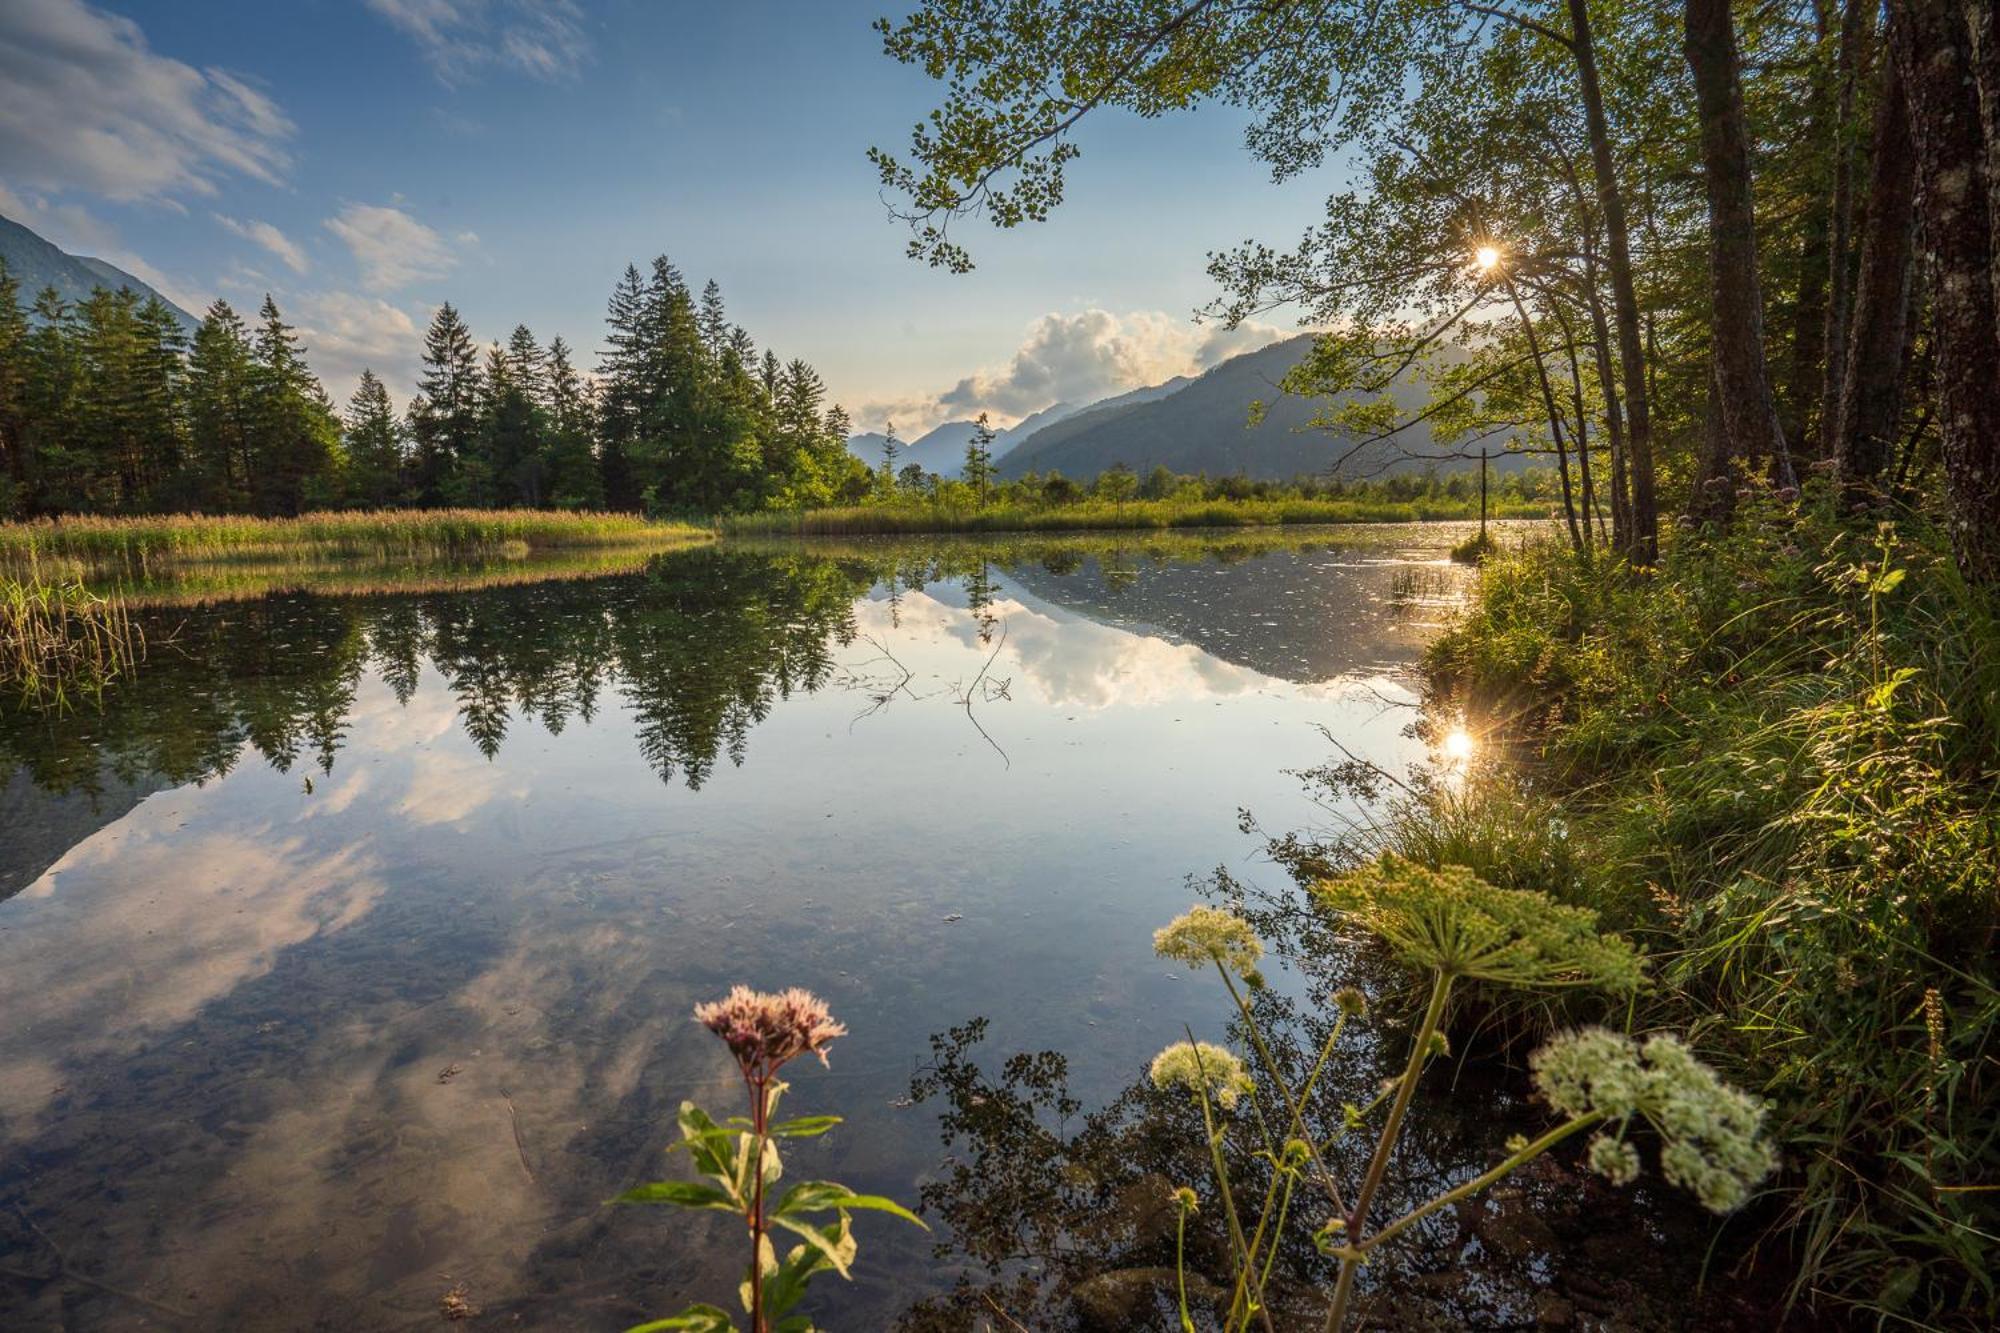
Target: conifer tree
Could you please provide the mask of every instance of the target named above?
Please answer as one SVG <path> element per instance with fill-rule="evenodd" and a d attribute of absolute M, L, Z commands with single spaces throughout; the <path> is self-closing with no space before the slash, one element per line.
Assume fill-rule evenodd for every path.
<path fill-rule="evenodd" d="M 354 503 L 371 508 L 387 508 L 401 503 L 405 497 L 403 431 L 386 388 L 372 370 L 364 367 L 358 387 L 350 399 L 346 416 L 347 494 Z"/>
<path fill-rule="evenodd" d="M 412 403 L 415 497 L 420 504 L 436 506 L 461 497 L 465 488 L 458 474 L 461 462 L 476 451 L 481 423 L 481 377 L 475 348 L 470 332 L 454 307 L 448 302 L 440 307 L 426 335 L 419 398 Z"/>

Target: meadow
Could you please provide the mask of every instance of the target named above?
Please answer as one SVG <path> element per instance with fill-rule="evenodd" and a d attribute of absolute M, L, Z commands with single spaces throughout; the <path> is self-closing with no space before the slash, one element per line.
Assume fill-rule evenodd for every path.
<path fill-rule="evenodd" d="M 704 537 L 708 531 L 690 524 L 654 522 L 634 515 L 544 510 L 435 509 L 322 512 L 292 518 L 198 515 L 72 517 L 0 524 L 0 571 L 23 579 L 110 575 L 142 578 L 168 567 L 227 562 L 422 561 L 580 549 L 664 547 Z"/>

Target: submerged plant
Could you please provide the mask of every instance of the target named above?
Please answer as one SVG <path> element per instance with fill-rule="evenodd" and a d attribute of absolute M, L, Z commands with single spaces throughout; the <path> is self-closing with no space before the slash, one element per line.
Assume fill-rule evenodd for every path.
<path fill-rule="evenodd" d="M 1391 855 L 1316 887 L 1315 898 L 1347 924 L 1382 941 L 1404 965 L 1430 974 L 1431 995 L 1411 1038 L 1406 1066 L 1366 1108 L 1347 1107 L 1344 1127 L 1324 1143 L 1307 1131 L 1300 1109 L 1325 1068 L 1347 1022 L 1368 1012 L 1360 992 L 1345 986 L 1331 999 L 1338 1018 L 1299 1095 L 1283 1080 L 1250 1007 L 1230 979 L 1262 955 L 1249 924 L 1228 912 L 1199 907 L 1154 936 L 1160 954 L 1190 962 L 1213 961 L 1241 1012 L 1250 1041 L 1291 1116 L 1294 1135 L 1278 1145 L 1257 1114 L 1272 1175 L 1254 1225 L 1244 1226 L 1220 1150 L 1228 1127 L 1210 1104 L 1227 1110 L 1252 1087 L 1240 1060 L 1224 1048 L 1191 1041 L 1168 1047 L 1152 1064 L 1155 1086 L 1187 1088 L 1201 1106 L 1238 1276 L 1222 1327 L 1233 1332 L 1269 1322 L 1263 1296 L 1297 1181 L 1313 1178 L 1324 1189 L 1334 1211 L 1314 1232 L 1314 1244 L 1340 1264 L 1325 1327 L 1334 1333 L 1346 1324 L 1358 1270 L 1378 1248 L 1439 1210 L 1473 1197 L 1576 1134 L 1597 1129 L 1585 1155 L 1590 1168 L 1616 1184 L 1631 1183 L 1642 1169 L 1638 1149 L 1626 1136 L 1634 1124 L 1648 1125 L 1659 1136 L 1661 1173 L 1717 1212 L 1738 1207 L 1776 1166 L 1759 1102 L 1721 1080 L 1676 1037 L 1658 1034 L 1642 1042 L 1595 1027 L 1553 1038 L 1531 1058 L 1537 1092 L 1563 1120 L 1537 1137 L 1513 1136 L 1500 1163 L 1371 1231 L 1369 1216 L 1403 1130 L 1417 1082 L 1427 1064 L 1449 1052 L 1440 1026 L 1453 986 L 1464 980 L 1511 988 L 1585 987 L 1626 997 L 1646 986 L 1645 961 L 1626 939 L 1597 931 L 1595 913 L 1555 903 L 1538 892 L 1497 888 L 1458 865 L 1435 871 Z M 1367 1133 L 1376 1114 L 1382 1116 L 1364 1172 L 1349 1199 L 1324 1158 L 1344 1133 Z M 1183 1296 L 1182 1327 L 1193 1328 Z"/>
<path fill-rule="evenodd" d="M 812 1277 L 830 1269 L 849 1279 L 857 1251 L 850 1215 L 852 1211 L 881 1211 L 924 1225 L 915 1215 L 885 1196 L 859 1194 L 833 1181 L 807 1181 L 795 1184 L 771 1205 L 766 1192 L 783 1176 L 778 1139 L 817 1137 L 840 1123 L 840 1116 L 807 1116 L 779 1122 L 771 1118 L 787 1085 L 776 1077 L 782 1066 L 803 1054 L 814 1054 L 825 1064 L 827 1043 L 847 1032 L 818 997 L 800 988 L 766 994 L 738 985 L 723 999 L 697 1005 L 693 1017 L 723 1040 L 736 1059 L 749 1099 L 752 1114 L 718 1123 L 691 1102 L 682 1102 L 677 1119 L 682 1141 L 672 1148 L 687 1150 L 702 1181 L 665 1181 L 639 1186 L 613 1201 L 628 1204 L 659 1204 L 732 1213 L 745 1219 L 751 1255 L 738 1296 L 748 1319 L 748 1333 L 808 1333 L 816 1327 L 809 1316 L 795 1312 Z M 636 1326 L 630 1333 L 688 1330 L 698 1333 L 733 1333 L 736 1325 L 722 1308 L 698 1303 L 673 1316 Z M 780 1260 L 772 1241 L 773 1227 L 794 1233 L 801 1241 Z"/>

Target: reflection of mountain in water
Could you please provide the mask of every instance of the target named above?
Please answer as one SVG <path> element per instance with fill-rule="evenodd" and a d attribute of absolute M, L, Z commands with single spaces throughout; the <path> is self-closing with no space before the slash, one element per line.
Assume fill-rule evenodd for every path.
<path fill-rule="evenodd" d="M 1409 668 L 1416 660 L 1429 633 L 1421 618 L 1408 615 L 1409 589 L 1398 585 L 1414 569 L 1388 552 L 1330 545 L 1184 563 L 1163 563 L 1113 554 L 1056 570 L 1027 561 L 1007 568 L 1010 579 L 1036 598 L 1102 622 L 1195 645 L 1216 658 L 1294 683 L 1315 683 L 1350 674 L 1372 674 Z M 1419 568 L 1443 585 L 1453 573 L 1425 565 Z"/>

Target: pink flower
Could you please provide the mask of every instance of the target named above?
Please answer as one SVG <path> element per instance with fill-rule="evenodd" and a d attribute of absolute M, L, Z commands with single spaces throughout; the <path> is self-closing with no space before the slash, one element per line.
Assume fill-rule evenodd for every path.
<path fill-rule="evenodd" d="M 793 1058 L 810 1051 L 826 1063 L 826 1043 L 847 1033 L 845 1026 L 832 1019 L 826 1003 L 805 989 L 792 988 L 780 993 L 761 993 L 737 984 L 725 998 L 695 1006 L 693 1018 L 725 1041 L 748 1077 L 760 1083 Z"/>

